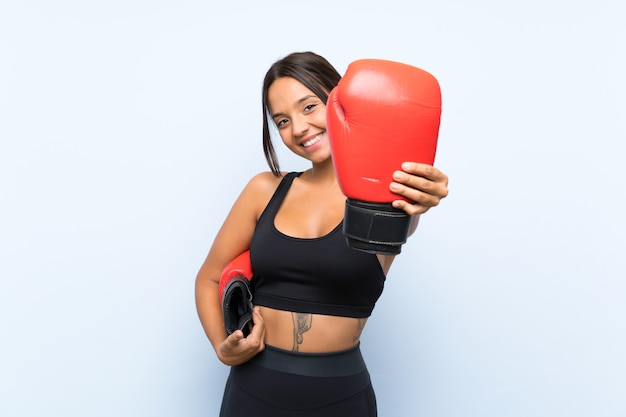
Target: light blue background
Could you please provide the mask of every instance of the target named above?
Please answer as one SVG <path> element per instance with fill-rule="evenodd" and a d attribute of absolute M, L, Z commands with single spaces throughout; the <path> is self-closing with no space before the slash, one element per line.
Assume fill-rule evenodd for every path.
<path fill-rule="evenodd" d="M 193 294 L 194 277 L 230 206 L 250 176 L 266 168 L 261 149 L 260 87 L 269 64 L 291 51 L 312 50 L 326 56 L 342 73 L 351 60 L 368 57 L 391 59 L 417 65 L 435 74 L 443 87 L 444 110 L 436 165 L 450 176 L 450 197 L 427 215 L 391 270 L 384 293 L 363 336 L 363 348 L 377 392 L 381 416 L 501 417 L 626 416 L 626 266 L 625 189 L 626 43 L 625 14 L 620 1 L 415 1 L 217 2 L 190 0 L 34 1 L 0 1 L 0 416 L 216 416 L 228 368 L 219 363 L 196 318 Z M 281 151 L 283 169 L 298 170 L 308 166 Z"/>

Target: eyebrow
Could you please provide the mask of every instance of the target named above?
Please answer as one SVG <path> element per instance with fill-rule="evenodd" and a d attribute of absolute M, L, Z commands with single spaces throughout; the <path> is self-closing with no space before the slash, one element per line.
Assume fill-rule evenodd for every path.
<path fill-rule="evenodd" d="M 313 94 L 311 95 L 307 95 L 299 99 L 296 103 L 299 104 L 304 102 L 309 99 L 313 98 L 317 98 L 317 96 Z M 283 115 L 283 113 L 273 113 L 271 116 L 273 120 L 275 118 Z"/>

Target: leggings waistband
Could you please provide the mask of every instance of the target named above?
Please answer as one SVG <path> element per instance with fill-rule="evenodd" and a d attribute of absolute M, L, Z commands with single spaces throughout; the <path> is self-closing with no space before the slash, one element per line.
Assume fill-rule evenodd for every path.
<path fill-rule="evenodd" d="M 358 344 L 348 349 L 334 352 L 312 353 L 294 352 L 266 345 L 264 350 L 248 362 L 259 366 L 278 371 L 305 376 L 322 377 L 334 377 L 354 375 L 364 371 L 367 369 Z"/>

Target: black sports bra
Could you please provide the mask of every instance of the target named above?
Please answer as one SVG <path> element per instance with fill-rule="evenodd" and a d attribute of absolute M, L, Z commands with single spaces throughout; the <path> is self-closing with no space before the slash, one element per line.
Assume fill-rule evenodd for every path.
<path fill-rule="evenodd" d="M 376 255 L 355 250 L 347 246 L 341 223 L 327 235 L 317 238 L 297 238 L 285 235 L 275 228 L 274 219 L 295 177 L 301 174 L 292 172 L 285 175 L 258 221 L 252 240 L 250 251 L 254 276 L 252 280 L 253 304 L 288 311 L 361 318 L 370 316 L 376 302 L 382 293 L 386 277 Z"/>

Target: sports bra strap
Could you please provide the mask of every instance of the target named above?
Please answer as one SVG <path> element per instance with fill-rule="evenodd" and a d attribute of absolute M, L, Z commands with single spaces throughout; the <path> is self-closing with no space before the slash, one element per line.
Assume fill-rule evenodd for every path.
<path fill-rule="evenodd" d="M 302 172 L 288 172 L 282 179 L 267 205 L 263 215 L 271 216 L 271 218 L 275 217 L 277 212 L 294 179 L 302 174 Z"/>

